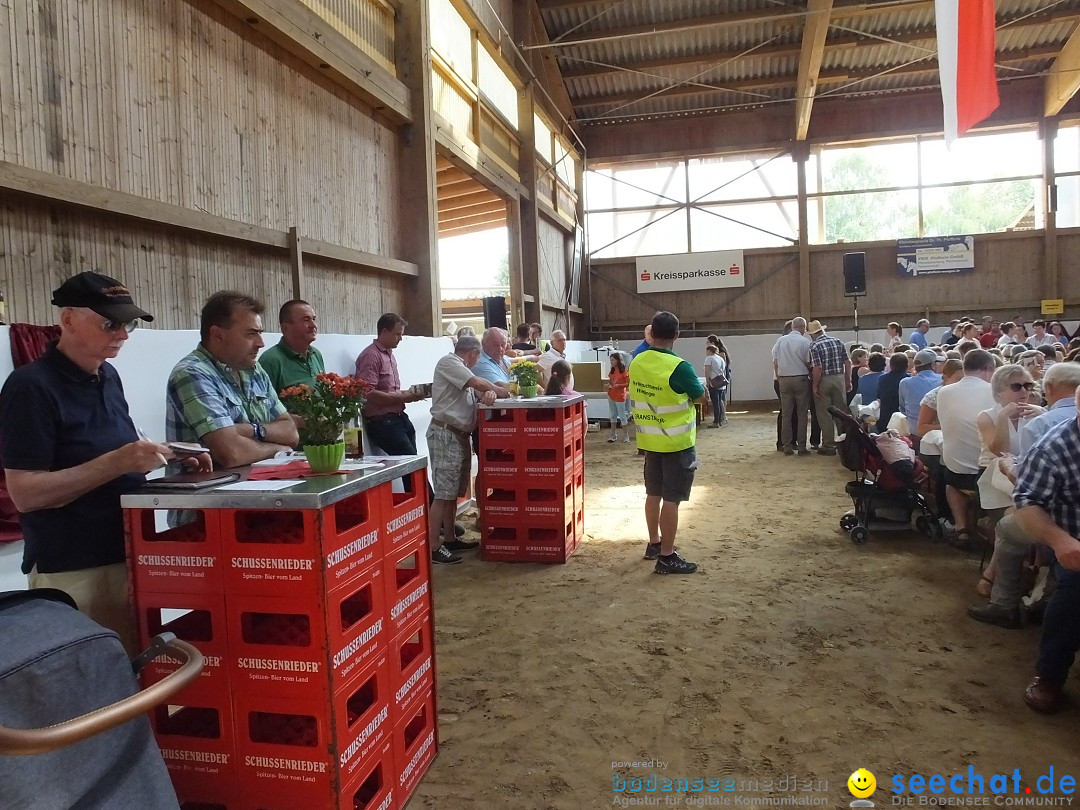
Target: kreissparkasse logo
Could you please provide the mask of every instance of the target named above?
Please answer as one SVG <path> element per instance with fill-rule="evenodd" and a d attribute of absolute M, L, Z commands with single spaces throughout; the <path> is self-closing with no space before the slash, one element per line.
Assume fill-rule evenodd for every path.
<path fill-rule="evenodd" d="M 647 271 L 643 271 L 640 275 L 640 280 L 646 282 L 651 280 L 651 274 Z"/>

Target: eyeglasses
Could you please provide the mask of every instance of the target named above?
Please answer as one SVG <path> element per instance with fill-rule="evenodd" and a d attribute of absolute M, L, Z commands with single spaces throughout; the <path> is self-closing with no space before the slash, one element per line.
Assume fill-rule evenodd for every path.
<path fill-rule="evenodd" d="M 1035 386 L 1035 382 L 1027 382 L 1023 383 L 1011 383 L 1009 387 L 1013 393 L 1019 393 L 1022 389 L 1030 392 L 1034 390 Z"/>
<path fill-rule="evenodd" d="M 136 329 L 139 323 L 139 319 L 135 319 L 128 321 L 123 321 L 112 319 L 108 319 L 100 323 L 101 329 L 106 332 L 118 332 L 122 330 L 130 333 Z"/>

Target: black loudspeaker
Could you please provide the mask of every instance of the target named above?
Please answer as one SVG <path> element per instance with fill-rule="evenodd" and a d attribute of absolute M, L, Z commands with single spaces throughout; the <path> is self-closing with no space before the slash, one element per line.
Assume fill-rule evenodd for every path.
<path fill-rule="evenodd" d="M 507 311 L 505 298 L 501 296 L 483 298 L 483 307 L 485 328 L 496 327 L 507 329 Z"/>
<path fill-rule="evenodd" d="M 846 297 L 866 295 L 865 252 L 850 252 L 843 255 L 843 268 L 845 287 L 844 293 Z"/>

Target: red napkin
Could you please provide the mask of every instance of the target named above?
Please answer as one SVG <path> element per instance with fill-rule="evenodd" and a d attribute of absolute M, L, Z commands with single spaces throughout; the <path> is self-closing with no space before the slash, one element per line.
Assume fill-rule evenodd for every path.
<path fill-rule="evenodd" d="M 308 477 L 315 475 L 306 460 L 296 460 L 286 464 L 252 469 L 248 475 L 247 480 L 281 480 Z"/>

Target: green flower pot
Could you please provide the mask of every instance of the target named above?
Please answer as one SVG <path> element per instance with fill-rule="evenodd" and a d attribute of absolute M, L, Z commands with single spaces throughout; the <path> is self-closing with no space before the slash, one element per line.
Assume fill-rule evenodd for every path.
<path fill-rule="evenodd" d="M 535 398 L 538 394 L 539 385 L 532 385 L 530 386 L 519 386 L 520 396 L 524 398 Z"/>
<path fill-rule="evenodd" d="M 333 473 L 339 470 L 345 455 L 345 441 L 340 441 L 334 444 L 324 445 L 305 445 L 303 449 L 309 465 L 314 473 L 323 474 Z"/>

